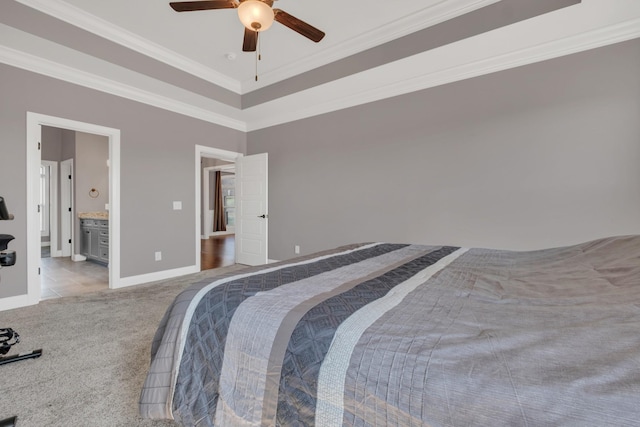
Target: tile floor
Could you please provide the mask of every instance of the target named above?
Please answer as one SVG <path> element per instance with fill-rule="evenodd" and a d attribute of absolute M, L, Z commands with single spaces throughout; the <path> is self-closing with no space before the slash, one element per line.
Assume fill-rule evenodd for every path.
<path fill-rule="evenodd" d="M 75 262 L 69 257 L 42 257 L 41 262 L 42 271 L 41 278 L 41 300 L 49 299 L 81 294 L 101 290 L 108 289 L 109 277 L 108 268 L 99 264 L 88 261 Z"/>
<path fill-rule="evenodd" d="M 108 289 L 109 277 L 108 267 L 89 261 L 73 262 L 70 257 L 60 257 L 50 258 L 49 247 L 42 247 L 41 264 L 42 269 L 41 280 L 41 300 L 77 295 L 85 293 Z M 202 270 L 227 266 L 235 263 L 235 236 L 230 234 L 225 236 L 217 236 L 202 240 Z"/>

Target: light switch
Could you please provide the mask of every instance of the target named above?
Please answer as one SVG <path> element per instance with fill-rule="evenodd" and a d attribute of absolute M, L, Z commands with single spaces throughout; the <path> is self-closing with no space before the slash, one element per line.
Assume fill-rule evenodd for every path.
<path fill-rule="evenodd" d="M 180 201 L 173 201 L 173 210 L 181 210 L 182 208 L 182 202 Z"/>

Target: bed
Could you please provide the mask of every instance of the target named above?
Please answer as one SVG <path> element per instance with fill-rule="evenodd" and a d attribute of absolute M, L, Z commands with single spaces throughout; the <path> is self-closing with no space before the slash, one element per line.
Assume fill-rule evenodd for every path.
<path fill-rule="evenodd" d="M 524 252 L 485 249 L 378 243 L 347 246 L 287 262 L 242 271 L 238 274 L 195 284 L 180 294 L 166 312 L 151 346 L 151 365 L 140 397 L 140 414 L 147 419 L 174 419 L 184 426 L 495 426 L 500 425 L 637 426 L 640 422 L 640 236 L 621 236 L 566 247 Z"/>

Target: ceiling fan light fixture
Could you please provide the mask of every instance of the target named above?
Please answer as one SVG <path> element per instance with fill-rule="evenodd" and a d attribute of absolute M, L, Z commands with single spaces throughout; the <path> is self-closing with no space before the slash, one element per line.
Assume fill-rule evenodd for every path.
<path fill-rule="evenodd" d="M 258 31 L 258 32 L 267 30 L 273 23 L 274 19 L 274 13 L 272 8 L 267 4 L 259 0 L 244 0 L 238 7 L 238 16 L 243 25 L 248 29 L 252 31 Z"/>

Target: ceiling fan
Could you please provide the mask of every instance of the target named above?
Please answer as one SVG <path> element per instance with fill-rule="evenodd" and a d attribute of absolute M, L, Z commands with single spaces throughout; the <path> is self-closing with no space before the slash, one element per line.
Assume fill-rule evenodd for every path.
<path fill-rule="evenodd" d="M 325 36 L 324 32 L 297 18 L 280 9 L 274 9 L 273 4 L 274 0 L 203 0 L 197 1 L 170 2 L 170 6 L 176 11 L 181 12 L 220 9 L 238 9 L 238 13 L 240 20 L 245 27 L 243 46 L 243 51 L 248 52 L 252 52 L 256 51 L 258 37 L 258 33 L 267 30 L 275 20 L 300 34 L 317 43 Z"/>

